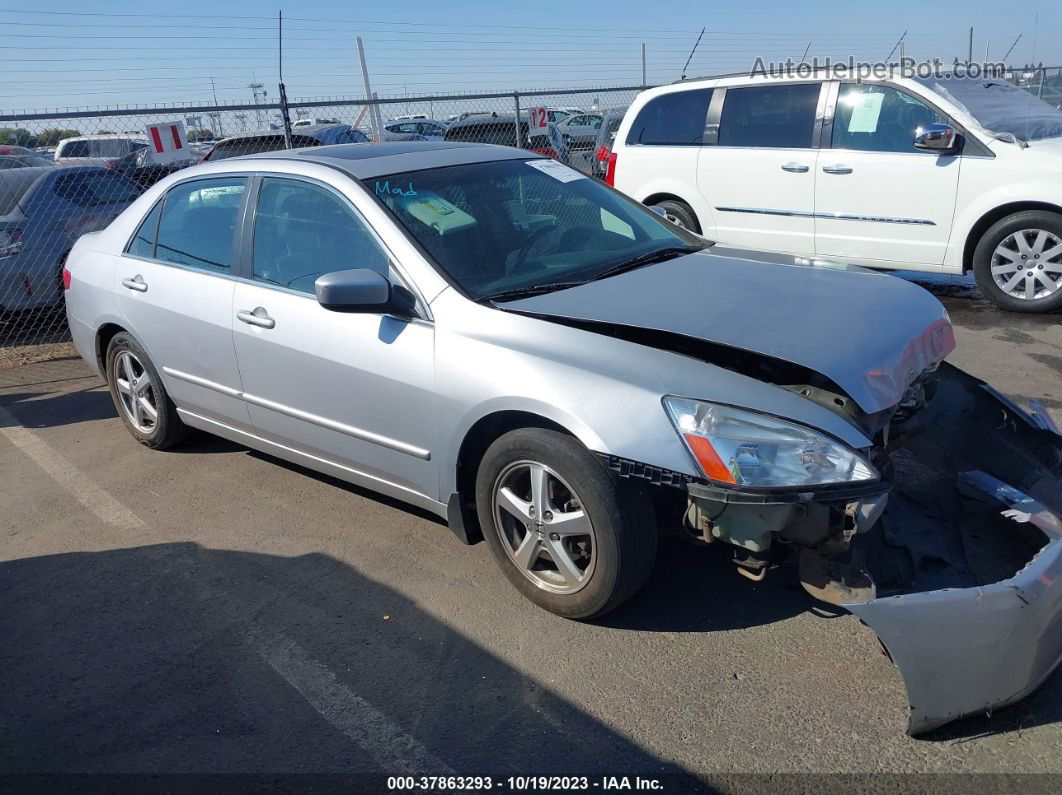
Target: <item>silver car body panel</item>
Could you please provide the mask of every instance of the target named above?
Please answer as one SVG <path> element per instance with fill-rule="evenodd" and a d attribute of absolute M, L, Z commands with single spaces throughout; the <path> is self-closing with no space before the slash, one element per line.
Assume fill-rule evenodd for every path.
<path fill-rule="evenodd" d="M 709 250 L 573 288 L 505 303 L 507 309 L 541 315 L 659 330 L 753 352 L 800 365 L 833 380 L 869 414 L 895 406 L 915 377 L 941 360 L 955 347 L 947 312 L 931 294 L 911 283 L 867 270 L 852 271 L 802 264 L 795 257 L 775 256 L 714 246 Z M 713 301 L 714 295 L 726 295 L 726 301 Z"/>
<path fill-rule="evenodd" d="M 714 249 L 574 288 L 492 307 L 470 301 L 449 284 L 373 195 L 376 177 L 424 168 L 532 156 L 503 147 L 422 142 L 348 146 L 265 154 L 204 164 L 170 175 L 151 188 L 105 230 L 81 237 L 69 258 L 73 282 L 66 305 L 74 342 L 82 356 L 99 371 L 98 333 L 105 325 L 126 328 L 144 345 L 187 424 L 444 515 L 456 490 L 460 447 L 476 424 L 501 412 L 525 412 L 561 425 L 592 451 L 698 479 L 700 471 L 679 439 L 660 402 L 668 393 L 729 404 L 785 418 L 825 432 L 855 449 L 868 450 L 873 442 L 852 420 L 799 394 L 711 361 L 606 332 L 597 325 L 655 329 L 801 365 L 835 382 L 869 413 L 893 406 L 912 379 L 945 356 L 953 344 L 947 317 L 939 303 L 915 285 L 864 271 L 851 273 L 778 255 Z M 232 276 L 122 254 L 140 221 L 168 188 L 187 179 L 238 174 L 288 176 L 324 185 L 345 197 L 375 231 L 401 277 L 418 295 L 418 318 L 329 312 L 308 295 Z M 881 635 L 901 669 L 915 700 L 913 731 L 1016 697 L 1033 688 L 1058 659 L 1060 539 L 1051 515 L 1036 509 L 1052 540 L 1025 570 L 995 585 L 890 596 L 848 607 Z M 941 627 L 968 627 L 969 662 L 948 657 L 962 637 Z M 237 313 L 265 309 L 276 326 L 267 328 L 236 321 Z M 980 693 L 968 699 L 963 688 L 940 685 L 941 665 L 956 669 L 956 680 Z M 1024 480 L 993 474 L 1015 489 L 1028 487 Z M 126 289 L 122 284 L 139 276 L 148 289 Z"/>

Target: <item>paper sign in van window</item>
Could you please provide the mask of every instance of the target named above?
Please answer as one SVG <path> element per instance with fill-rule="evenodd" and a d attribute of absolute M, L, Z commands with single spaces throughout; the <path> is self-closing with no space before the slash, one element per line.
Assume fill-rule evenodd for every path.
<path fill-rule="evenodd" d="M 527 165 L 540 171 L 554 178 L 561 182 L 569 182 L 580 179 L 586 178 L 586 175 L 559 162 L 551 159 L 542 159 L 525 161 Z"/>
<path fill-rule="evenodd" d="M 848 126 L 848 132 L 857 133 L 872 133 L 876 132 L 883 102 L 884 94 L 880 93 L 863 93 L 850 96 L 854 103 Z"/>

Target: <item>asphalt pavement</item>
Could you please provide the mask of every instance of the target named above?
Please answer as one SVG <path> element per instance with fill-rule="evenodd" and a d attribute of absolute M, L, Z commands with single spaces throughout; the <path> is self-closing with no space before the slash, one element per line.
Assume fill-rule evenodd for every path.
<path fill-rule="evenodd" d="M 818 609 L 786 568 L 755 585 L 736 574 L 723 547 L 697 549 L 665 540 L 651 582 L 635 601 L 597 623 L 574 623 L 545 613 L 517 595 L 496 569 L 484 544 L 463 547 L 437 519 L 368 492 L 205 435 L 175 453 L 140 448 L 123 429 L 103 385 L 75 358 L 0 370 L 0 773 L 347 773 L 659 775 L 771 774 L 1062 773 L 1062 673 L 1018 705 L 956 723 L 917 739 L 906 736 L 906 691 L 873 634 L 850 615 Z M 1016 316 L 993 309 L 964 280 L 936 280 L 931 286 L 949 308 L 960 346 L 951 360 L 1020 400 L 1038 398 L 1062 421 L 1062 316 Z M 1058 780 L 1028 779 L 1026 790 Z"/>

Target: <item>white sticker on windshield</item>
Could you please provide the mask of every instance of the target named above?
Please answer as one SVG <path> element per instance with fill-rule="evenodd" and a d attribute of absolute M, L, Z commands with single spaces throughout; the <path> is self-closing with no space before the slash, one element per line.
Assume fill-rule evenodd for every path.
<path fill-rule="evenodd" d="M 562 182 L 568 182 L 580 179 L 586 178 L 586 175 L 563 164 L 555 160 L 549 159 L 538 159 L 525 161 L 527 165 L 536 169 Z"/>
<path fill-rule="evenodd" d="M 884 97 L 884 93 L 870 93 L 854 94 L 854 102 L 847 132 L 858 133 L 876 133 Z"/>

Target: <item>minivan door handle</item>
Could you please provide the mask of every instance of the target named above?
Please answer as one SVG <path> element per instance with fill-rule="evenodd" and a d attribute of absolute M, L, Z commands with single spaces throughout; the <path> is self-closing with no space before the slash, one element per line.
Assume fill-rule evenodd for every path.
<path fill-rule="evenodd" d="M 275 320 L 271 318 L 263 307 L 256 307 L 253 311 L 241 310 L 237 312 L 237 319 L 247 324 L 263 328 L 270 329 L 275 328 Z"/>
<path fill-rule="evenodd" d="M 854 171 L 852 168 L 842 164 L 835 164 L 837 165 L 824 166 L 822 170 L 824 173 L 831 174 L 850 174 Z"/>
<path fill-rule="evenodd" d="M 134 277 L 122 279 L 122 285 L 131 290 L 139 292 L 147 292 L 148 286 L 140 274 L 136 274 Z"/>
<path fill-rule="evenodd" d="M 793 162 L 789 162 L 781 166 L 782 170 L 792 173 L 805 173 L 809 171 L 809 166 Z"/>

